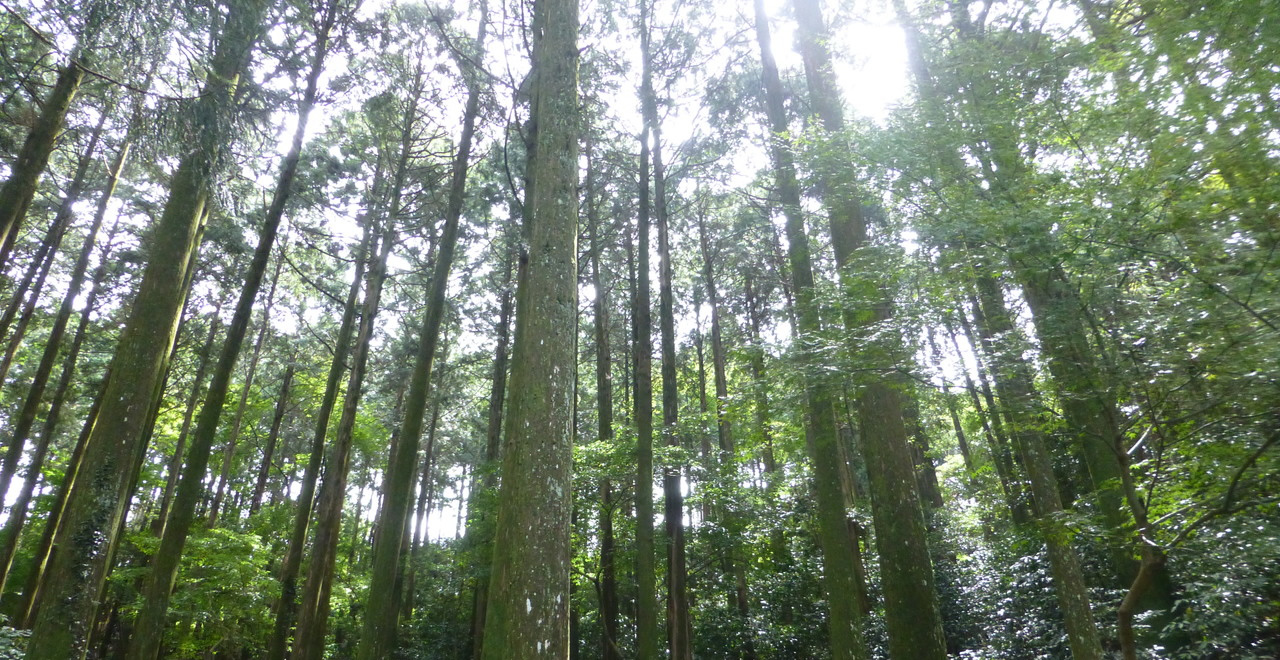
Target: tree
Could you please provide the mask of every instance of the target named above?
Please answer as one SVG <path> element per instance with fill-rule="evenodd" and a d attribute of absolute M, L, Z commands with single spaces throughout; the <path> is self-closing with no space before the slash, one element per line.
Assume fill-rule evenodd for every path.
<path fill-rule="evenodd" d="M 576 0 L 539 0 L 534 5 L 533 37 L 533 118 L 536 128 L 536 145 L 531 166 L 537 177 L 527 195 L 529 256 L 517 293 L 516 322 L 507 419 L 484 650 L 484 658 L 530 658 L 568 654 L 570 480 L 577 309 L 577 165 L 578 141 L 577 46 L 578 8 Z"/>

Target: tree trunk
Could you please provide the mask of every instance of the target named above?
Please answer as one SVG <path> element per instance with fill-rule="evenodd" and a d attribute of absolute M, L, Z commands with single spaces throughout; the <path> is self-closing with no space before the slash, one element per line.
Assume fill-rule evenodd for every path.
<path fill-rule="evenodd" d="M 569 651 L 568 625 L 569 603 L 571 479 L 577 316 L 577 181 L 578 123 L 577 64 L 578 0 L 535 0 L 533 120 L 537 127 L 535 156 L 531 169 L 537 172 L 530 201 L 528 266 L 517 295 L 517 319 L 490 592 L 483 658 L 515 660 L 566 656 Z"/>
<path fill-rule="evenodd" d="M 361 660 L 377 660 L 388 656 L 394 648 L 399 619 L 400 594 L 395 588 L 402 576 L 402 547 L 413 499 L 414 475 L 426 406 L 431 393 L 432 374 L 445 311 L 447 290 L 460 228 L 473 139 L 480 108 L 481 86 L 475 81 L 469 91 L 457 150 L 452 164 L 451 181 L 445 218 L 432 275 L 416 360 L 410 381 L 398 449 L 389 460 L 382 489 L 383 503 L 377 519 L 378 540 L 373 549 L 373 565 L 364 617 L 363 632 L 356 656 Z M 476 59 L 482 60 L 487 27 L 487 2 L 481 0 Z"/>
<path fill-rule="evenodd" d="M 148 264 L 114 356 L 101 412 L 89 439 L 83 462 L 90 470 L 77 479 L 69 497 L 64 522 L 55 541 L 61 550 L 53 556 L 47 593 L 38 612 L 27 654 L 31 660 L 65 660 L 84 657 L 90 627 L 108 568 L 108 560 L 117 542 L 116 531 L 125 511 L 134 466 L 128 462 L 141 453 L 138 448 L 156 385 L 160 382 L 186 295 L 186 276 L 197 247 L 204 207 L 209 200 L 215 156 L 231 138 L 222 122 L 200 125 L 193 150 L 184 155 L 173 177 L 169 199 L 154 234 Z M 232 8 L 206 83 L 197 103 L 199 117 L 218 117 L 229 106 L 257 36 L 268 3 L 264 0 L 248 0 Z"/>
<path fill-rule="evenodd" d="M 143 589 L 143 605 L 137 617 L 128 656 L 133 660 L 153 660 L 160 652 L 169 601 L 177 576 L 180 561 L 202 491 L 210 454 L 237 359 L 252 316 L 253 306 L 263 280 L 296 173 L 308 116 L 316 96 L 317 82 L 322 68 L 330 19 L 320 31 L 290 151 L 284 158 L 274 194 L 266 213 L 256 246 L 221 353 L 192 437 L 187 460 L 177 487 L 170 513 Z M 264 327 L 270 322 L 264 314 Z"/>
<path fill-rule="evenodd" d="M 512 251 L 507 249 L 504 257 L 505 267 L 499 305 L 499 318 L 496 328 L 497 336 L 487 415 L 486 444 L 479 491 L 490 493 L 496 488 L 499 465 L 504 401 L 506 385 L 511 319 L 513 311 L 512 278 Z M 493 528 L 492 514 L 470 505 L 469 510 L 474 517 L 469 531 L 475 531 L 476 582 L 474 595 L 469 657 L 478 660 L 482 652 L 492 558 Z M 439 405 L 437 400 L 431 425 L 433 437 Z M 426 498 L 426 483 L 424 479 L 422 498 Z M 421 511 L 423 507 L 420 499 L 419 518 L 423 517 Z"/>
<path fill-rule="evenodd" d="M 666 178 L 663 157 L 661 124 L 658 117 L 656 95 L 653 89 L 651 39 L 647 1 L 642 4 L 641 39 L 643 57 L 642 106 L 645 120 L 652 143 L 653 207 L 658 232 L 659 286 L 659 314 L 663 411 L 662 434 L 668 447 L 679 447 L 677 370 L 674 325 L 672 274 L 666 193 Z M 663 468 L 664 517 L 667 539 L 667 595 L 668 654 L 674 660 L 688 660 L 692 658 L 692 627 L 689 603 L 684 521 L 684 501 L 682 489 L 682 466 L 668 465 Z"/>
<path fill-rule="evenodd" d="M 635 380 L 633 407 L 637 432 L 636 520 L 637 640 L 637 660 L 656 660 L 658 652 L 657 592 L 653 519 L 654 511 L 653 495 L 652 364 L 651 288 L 649 271 L 650 235 L 650 206 L 649 189 L 650 173 L 649 130 L 646 124 L 641 139 L 639 206 L 637 230 L 638 242 L 636 254 L 636 287 L 632 304 L 633 355 Z"/>
<path fill-rule="evenodd" d="M 271 326 L 270 318 L 279 277 L 284 261 L 283 256 L 277 260 L 261 316 L 261 324 L 254 343 L 244 381 L 224 452 L 222 464 L 208 513 L 208 524 L 210 528 L 217 526 L 219 517 L 222 512 L 222 503 L 226 496 L 239 438 L 242 431 L 244 418 L 255 381 L 263 347 Z M 254 291 L 255 296 L 261 282 L 261 276 L 257 276 Z M 245 280 L 249 282 L 255 280 L 255 273 L 251 272 Z M 233 319 L 228 338 L 235 329 Z M 252 312 L 253 300 L 249 301 L 250 316 Z M 234 359 L 238 360 L 239 345 Z M 274 245 L 275 231 L 270 244 Z M 260 242 L 265 238 L 260 235 Z"/>
<path fill-rule="evenodd" d="M 296 368 L 296 364 L 290 362 L 286 369 L 280 389 L 270 429 L 249 507 L 249 515 L 253 516 L 260 508 L 269 476 L 284 417 L 287 410 L 289 394 Z"/>
<path fill-rule="evenodd" d="M 68 494 L 83 457 L 84 447 L 101 403 L 101 387 L 99 387 L 88 419 L 76 444 L 57 490 L 55 502 L 48 512 L 44 532 L 31 562 L 19 607 L 14 618 L 25 628 L 30 628 L 36 596 L 49 560 L 53 539 L 66 504 Z M 79 319 L 75 335 L 65 357 L 62 372 L 41 431 L 41 437 L 54 437 L 63 406 L 74 378 L 80 350 L 88 333 L 91 314 L 96 310 L 98 298 L 103 289 L 108 259 L 119 224 L 118 220 L 112 227 L 100 253 L 99 264 L 92 278 L 92 285 Z M 114 190 L 114 180 L 110 179 L 106 190 Z M 100 200 L 100 209 L 105 209 L 106 203 Z M 116 164 L 122 164 L 122 160 L 118 158 Z"/>
<path fill-rule="evenodd" d="M 613 421 L 613 396 L 608 285 L 603 281 L 601 263 L 600 220 L 597 212 L 593 144 L 589 142 L 587 148 L 587 180 L 586 184 L 591 280 L 595 294 L 593 302 L 595 353 L 597 436 L 599 442 L 610 445 L 614 442 Z M 600 603 L 601 631 L 600 656 L 606 660 L 621 660 L 621 652 L 618 644 L 619 619 L 613 524 L 614 507 L 611 480 L 606 477 L 600 481 L 599 490 L 601 500 L 599 512 L 600 526 Z"/>
<path fill-rule="evenodd" d="M 856 604 L 856 583 L 853 556 L 855 549 L 850 546 L 838 468 L 838 436 L 831 387 L 817 379 L 807 379 L 804 414 L 807 445 L 813 467 L 814 490 L 817 503 L 819 540 L 823 558 L 824 587 L 830 610 L 830 642 L 833 658 L 868 658 L 862 632 L 862 620 Z M 821 321 L 816 302 L 809 243 L 800 206 L 800 196 L 793 158 L 784 137 L 788 129 L 780 77 L 772 55 L 770 31 L 762 0 L 755 0 L 755 24 L 764 72 L 765 97 L 771 134 L 770 149 L 786 222 L 790 272 L 795 298 L 797 345 L 805 346 L 821 332 Z M 801 357 L 804 365 L 816 365 L 820 357 L 805 350 Z"/>
<path fill-rule="evenodd" d="M 192 381 L 192 387 L 184 413 L 183 422 L 172 454 L 166 470 L 166 483 L 161 498 L 160 509 L 153 526 L 153 530 L 157 537 L 162 537 L 172 503 L 172 499 L 182 470 L 185 448 L 196 409 L 201 400 L 205 378 L 210 365 L 214 343 L 221 326 L 220 313 L 222 301 L 219 301 L 214 310 L 209 316 L 209 329 L 198 357 L 198 366 Z"/>
<path fill-rule="evenodd" d="M 36 418 L 50 377 L 56 364 L 64 335 L 74 309 L 74 301 L 81 291 L 98 234 L 104 219 L 107 202 L 113 193 L 118 171 L 117 167 L 111 170 L 108 181 L 71 273 L 69 283 L 46 341 L 46 345 L 13 429 L 0 477 L 0 494 L 9 492 L 10 481 Z M 4 529 L 0 534 L 0 594 L 4 589 L 19 536 L 26 520 L 27 508 L 39 479 L 52 434 L 42 434 L 28 469 L 27 475 L 18 499 L 12 506 Z M 104 112 L 82 157 L 75 177 L 66 194 L 54 225 L 67 225 L 72 215 L 72 206 L 78 201 L 85 177 L 95 154 L 105 119 Z"/>
<path fill-rule="evenodd" d="M 401 192 L 407 172 L 418 93 L 416 90 L 409 109 L 406 113 L 399 158 L 391 191 L 392 196 L 375 260 L 370 264 L 357 337 L 351 358 L 351 369 L 335 440 L 325 461 L 324 479 L 320 486 L 316 512 L 317 520 L 311 560 L 299 609 L 294 660 L 319 660 L 323 653 L 329 609 L 328 603 L 341 528 L 342 510 L 346 492 L 355 425 L 374 326 L 373 322 L 379 307 L 382 288 L 386 275 L 386 263 L 396 238 L 396 220 L 399 214 Z"/>
<path fill-rule="evenodd" d="M 354 275 L 345 303 L 324 392 L 319 409 L 315 413 L 315 429 L 309 451 L 309 459 L 304 472 L 288 543 L 288 548 L 281 570 L 281 595 L 275 609 L 275 621 L 266 656 L 268 660 L 283 660 L 286 656 L 288 644 L 297 611 L 297 577 L 301 567 L 324 450 L 329 423 L 339 392 L 342 376 L 347 370 L 347 358 L 356 322 L 357 306 L 367 260 L 371 253 L 373 233 L 371 223 L 364 223 L 364 235 L 354 257 Z M 379 171 L 375 176 L 375 181 L 380 175 Z"/>
<path fill-rule="evenodd" d="M 3 269 L 12 245 L 35 195 L 39 178 L 46 168 L 57 139 L 65 123 L 65 118 L 84 76 L 84 71 L 76 54 L 60 70 L 56 82 L 42 105 L 41 114 L 26 139 L 16 159 L 12 164 L 10 177 L 0 190 L 0 246 L 0 272 Z"/>
<path fill-rule="evenodd" d="M 1078 558 L 1070 542 L 1071 533 L 1062 524 L 1063 507 L 1053 472 L 1051 459 L 1043 434 L 1044 422 L 1036 412 L 1032 376 L 1029 366 L 1021 357 L 1021 347 L 1016 344 L 1017 332 L 1004 305 L 998 286 L 992 278 L 979 278 L 980 314 L 975 314 L 983 348 L 998 370 L 996 385 L 1001 399 L 1010 409 L 1015 421 L 1012 431 L 1027 472 L 1039 525 L 1047 545 L 1051 571 L 1059 604 L 1063 611 L 1070 646 L 1074 660 L 1095 660 L 1103 657 L 1100 638 L 1091 610 L 1087 590 Z"/>

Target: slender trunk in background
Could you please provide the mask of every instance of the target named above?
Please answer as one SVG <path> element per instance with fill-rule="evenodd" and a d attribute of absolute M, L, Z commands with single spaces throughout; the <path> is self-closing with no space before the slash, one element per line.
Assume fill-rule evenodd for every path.
<path fill-rule="evenodd" d="M 231 139 L 229 122 L 211 121 L 196 126 L 191 150 L 183 156 L 173 176 L 169 198 L 152 237 L 150 257 L 116 349 L 102 407 L 86 447 L 84 463 L 89 469 L 77 479 L 67 502 L 66 518 L 55 541 L 59 549 L 51 562 L 47 592 L 39 610 L 27 653 L 30 660 L 68 660 L 85 656 L 89 630 L 108 570 L 108 561 L 117 542 L 116 532 L 126 507 L 134 465 L 129 464 L 138 451 L 154 392 L 163 375 L 166 358 L 174 339 L 186 294 L 186 275 L 194 256 L 219 154 Z M 233 113 L 232 100 L 265 16 L 268 0 L 247 0 L 232 6 L 203 91 L 196 102 L 198 118 L 217 118 Z"/>
<path fill-rule="evenodd" d="M 477 493 L 492 493 L 496 487 L 500 456 L 503 412 L 509 354 L 510 328 L 514 302 L 512 289 L 513 251 L 506 248 L 503 259 L 505 265 L 499 304 L 499 317 L 496 329 L 497 337 L 488 404 L 484 461 L 480 469 L 480 483 Z M 482 652 L 493 544 L 493 512 L 469 505 L 468 511 L 474 518 L 468 528 L 470 534 L 474 531 L 475 581 L 469 657 L 478 660 Z M 433 437 L 438 409 L 438 400 L 431 427 Z M 422 501 L 420 500 L 418 516 L 422 518 Z M 422 498 L 427 495 L 424 480 Z"/>
<path fill-rule="evenodd" d="M 323 654 L 329 610 L 329 598 L 341 530 L 343 503 L 345 499 L 356 419 L 362 392 L 371 341 L 386 273 L 387 260 L 396 240 L 396 222 L 400 209 L 400 198 L 407 170 L 418 92 L 415 91 L 402 136 L 401 150 L 391 191 L 392 200 L 388 208 L 376 257 L 369 267 L 357 338 L 352 352 L 350 373 L 334 443 L 325 461 L 324 479 L 320 485 L 316 511 L 316 530 L 311 559 L 299 608 L 293 658 L 297 660 L 320 660 Z"/>
<path fill-rule="evenodd" d="M 722 333 L 720 299 L 714 267 L 712 249 L 702 213 L 698 217 L 698 229 L 703 275 L 711 317 L 711 348 L 716 407 L 717 434 L 719 442 L 718 475 L 720 488 L 736 489 L 739 480 L 735 441 L 728 413 L 727 360 Z M 726 515 L 725 521 L 731 546 L 726 556 L 726 573 L 733 579 L 733 602 L 744 625 L 749 621 L 750 605 L 745 566 L 748 560 L 742 551 L 741 538 L 743 531 L 742 519 L 734 515 Z M 755 656 L 754 643 L 747 638 L 739 655 L 749 660 Z"/>
<path fill-rule="evenodd" d="M 482 89 L 480 81 L 472 81 L 464 113 L 460 137 L 452 165 L 451 180 L 445 219 L 437 249 L 415 365 L 410 380 L 398 451 L 393 453 L 387 467 L 382 490 L 383 502 L 376 522 L 379 533 L 373 551 L 373 566 L 357 658 L 361 660 L 377 660 L 388 656 L 394 648 L 399 619 L 400 594 L 395 588 L 402 575 L 401 550 L 413 500 L 414 473 L 427 403 L 431 393 L 431 379 L 445 311 L 447 291 L 460 229 L 473 139 L 479 114 Z M 481 0 L 475 58 L 482 62 L 487 31 L 487 1 Z"/>
<path fill-rule="evenodd" d="M 1034 395 L 1033 376 L 1029 364 L 1022 358 L 1023 348 L 1009 312 L 1004 306 L 1003 295 L 994 279 L 985 276 L 978 281 L 980 306 L 975 313 L 982 348 L 996 371 L 995 383 L 1001 400 L 1008 407 L 1014 422 L 1011 430 L 1027 474 L 1038 523 L 1047 546 L 1055 591 L 1062 611 L 1072 655 L 1075 660 L 1093 660 L 1104 657 L 1085 582 L 1077 554 L 1071 544 L 1071 533 L 1063 527 L 1063 507 L 1043 429 L 1048 426 Z"/>
<path fill-rule="evenodd" d="M 65 211 L 58 214 L 43 242 L 29 271 L 31 282 L 25 299 L 16 296 L 10 309 L 16 312 L 20 309 L 12 333 L 5 344 L 3 355 L 0 359 L 0 383 L 6 379 L 29 326 L 35 314 L 39 300 L 44 291 L 44 285 L 51 270 L 61 243 L 66 234 L 72 215 L 69 207 L 65 207 Z M 23 303 L 19 307 L 15 307 L 19 302 Z M 7 315 L 5 321 L 12 320 Z"/>
<path fill-rule="evenodd" d="M 830 646 L 834 657 L 841 660 L 868 657 L 862 631 L 862 618 L 856 603 L 856 572 L 853 558 L 856 551 L 850 544 L 839 473 L 839 439 L 832 388 L 819 379 L 807 378 L 804 416 L 808 449 L 812 466 L 819 530 L 819 544 L 822 550 L 824 590 L 829 604 Z M 788 125 L 778 70 L 772 55 L 770 29 L 762 0 L 755 0 L 755 24 L 764 72 L 765 95 L 771 134 L 770 149 L 786 222 L 790 271 L 795 298 L 797 345 L 804 346 L 821 334 L 822 325 L 815 297 L 813 271 L 793 158 L 786 140 Z M 802 365 L 817 365 L 820 358 L 809 351 L 802 351 Z"/>
<path fill-rule="evenodd" d="M 588 220 L 591 285 L 595 293 L 593 304 L 595 353 L 597 441 L 610 446 L 614 442 L 613 419 L 613 391 L 610 341 L 609 288 L 602 278 L 601 259 L 600 224 L 596 194 L 593 143 L 588 142 L 587 153 L 586 209 Z M 615 567 L 615 543 L 613 529 L 613 501 L 611 480 L 606 477 L 599 482 L 601 501 L 599 510 L 600 528 L 600 577 L 601 657 L 607 660 L 621 660 L 618 635 L 619 625 L 619 608 Z"/>
<path fill-rule="evenodd" d="M 92 132 L 89 142 L 80 158 L 76 171 L 26 277 L 16 293 L 3 321 L 2 337 L 27 286 L 31 286 L 28 302 L 0 365 L 0 384 L 4 381 L 43 290 L 44 283 L 60 245 L 74 217 L 73 208 L 81 196 L 86 178 L 95 157 L 106 120 L 114 104 L 109 102 Z M 72 311 L 72 304 L 83 282 L 95 240 L 105 213 L 96 213 L 76 262 L 58 314 L 46 342 L 42 356 L 17 416 L 0 471 L 0 493 L 9 493 L 11 481 L 35 420 L 49 378 L 56 363 L 61 341 Z M 0 592 L 2 592 L 11 557 L 0 559 Z M 39 473 L 39 469 L 28 469 L 28 481 Z M 25 518 L 25 501 L 22 514 L 17 518 Z M 105 199 L 112 193 L 104 193 Z"/>
<path fill-rule="evenodd" d="M 11 165 L 11 176 L 0 189 L 0 271 L 3 271 L 13 243 L 36 192 L 39 179 L 46 168 L 58 136 L 62 131 L 67 113 L 85 75 L 80 61 L 80 54 L 75 54 L 61 69 L 53 87 L 41 106 L 41 113 L 28 135 L 17 157 Z"/>
<path fill-rule="evenodd" d="M 12 476 L 35 421 L 61 348 L 62 340 L 74 309 L 74 303 L 83 286 L 98 235 L 105 217 L 106 205 L 113 193 L 118 167 L 109 172 L 108 184 L 102 195 L 74 266 L 56 317 L 47 337 L 44 350 L 13 428 L 9 446 L 0 473 L 0 493 L 8 493 Z M 19 536 L 26 520 L 27 509 L 40 476 L 53 434 L 41 434 L 19 496 L 11 508 L 4 529 L 0 533 L 0 594 L 4 590 Z M 93 132 L 74 178 L 67 191 L 54 225 L 67 225 L 72 217 L 72 207 L 79 199 L 85 177 L 95 155 L 106 117 L 105 112 Z"/>
<path fill-rule="evenodd" d="M 651 28 L 648 1 L 642 3 L 640 33 L 643 65 L 641 98 L 644 118 L 652 144 L 650 148 L 653 182 L 653 207 L 658 233 L 659 282 L 659 314 L 663 411 L 662 435 L 668 447 L 679 447 L 677 365 L 674 333 L 673 270 L 671 262 L 665 169 L 663 159 L 662 134 L 652 76 Z M 682 466 L 668 465 L 663 468 L 664 516 L 667 548 L 667 603 L 668 653 L 675 660 L 692 660 L 692 626 L 689 602 L 682 482 Z"/>
<path fill-rule="evenodd" d="M 633 405 L 637 435 L 637 479 L 635 483 L 637 612 L 637 660 L 657 660 L 658 652 L 657 590 L 655 557 L 653 483 L 652 337 L 650 264 L 650 167 L 649 130 L 646 122 L 641 138 L 640 171 L 637 230 L 638 243 L 636 253 L 636 286 L 632 308 L 634 380 Z"/>
<path fill-rule="evenodd" d="M 205 341 L 198 356 L 198 364 L 184 413 L 182 425 L 166 470 L 166 483 L 161 498 L 160 509 L 153 524 L 153 530 L 157 537 L 163 537 L 164 529 L 182 468 L 185 448 L 196 409 L 201 401 L 205 378 L 212 359 L 214 343 L 221 328 L 220 313 L 222 302 L 221 299 L 209 317 L 209 326 Z"/>
<path fill-rule="evenodd" d="M 373 233 L 370 223 L 364 223 L 364 236 L 354 255 L 354 276 L 345 302 L 324 392 L 319 409 L 315 413 L 315 428 L 309 450 L 309 457 L 303 476 L 288 543 L 288 548 L 281 569 L 281 595 L 274 612 L 275 618 L 266 656 L 267 660 L 283 660 L 286 656 L 289 639 L 297 612 L 297 577 L 300 570 L 322 461 L 329 422 L 337 399 L 356 322 L 356 310 L 367 257 L 371 253 Z M 377 171 L 375 180 L 381 175 Z"/>
<path fill-rule="evenodd" d="M 253 305 L 262 283 L 291 191 L 299 160 L 308 117 L 316 98 L 318 82 L 327 46 L 328 29 L 333 25 L 332 8 L 319 33 L 290 151 L 284 158 L 271 203 L 267 209 L 256 247 L 203 405 L 191 441 L 187 461 L 178 484 L 159 548 L 154 557 L 143 590 L 143 605 L 137 617 L 128 656 L 132 660 L 154 660 L 160 652 L 169 601 L 177 576 L 180 561 L 202 492 L 210 454 L 237 359 L 252 316 Z M 263 324 L 269 324 L 269 319 L 264 317 Z"/>
<path fill-rule="evenodd" d="M 972 382 L 968 381 L 975 409 L 982 410 L 982 406 L 979 402 L 979 390 L 987 413 L 983 418 L 990 428 L 990 437 L 997 473 L 1005 489 L 1014 523 L 1019 525 L 1031 522 L 1034 517 L 1023 489 L 1023 481 L 1013 454 L 1010 437 L 1004 420 L 1008 418 L 1008 409 L 997 402 L 991 383 L 989 366 L 985 362 L 979 339 L 961 305 L 958 314 L 965 337 L 974 350 L 975 370 L 979 385 L 976 390 Z M 948 327 L 954 345 L 959 347 L 954 329 Z M 979 304 L 975 298 L 971 304 L 976 313 L 980 310 Z M 966 371 L 966 379 L 970 378 Z"/>
<path fill-rule="evenodd" d="M 211 529 L 217 525 L 230 478 L 239 437 L 243 428 L 244 417 L 256 378 L 263 347 L 271 328 L 271 315 L 280 273 L 283 267 L 284 259 L 283 255 L 277 260 L 261 315 L 261 323 L 254 343 L 244 381 L 241 387 L 240 395 L 224 452 L 221 468 L 208 513 L 208 525 Z M 234 328 L 234 322 L 229 331 L 229 337 Z M 250 300 L 250 313 L 254 303 Z M 252 272 L 247 280 L 254 278 Z"/>
<path fill-rule="evenodd" d="M 47 513 L 46 523 L 38 546 L 29 564 L 28 575 L 14 619 L 24 628 L 31 628 L 34 602 L 48 563 L 54 537 L 65 506 L 70 487 L 79 468 L 87 438 L 101 402 L 101 387 L 97 387 L 99 394 L 95 396 L 91 411 L 65 468 L 53 504 Z M 99 263 L 92 278 L 92 284 L 80 316 L 75 334 L 65 357 L 61 374 L 41 431 L 41 437 L 54 437 L 65 401 L 71 389 L 81 348 L 88 333 L 91 315 L 95 311 L 106 277 L 108 260 L 119 225 L 118 219 L 113 225 L 100 252 Z M 112 178 L 106 190 L 112 190 L 115 182 Z M 100 209 L 105 209 L 106 203 L 100 200 Z"/>
<path fill-rule="evenodd" d="M 535 87 L 532 117 L 537 126 L 535 158 L 530 169 L 537 173 L 530 201 L 528 266 L 519 286 L 510 391 L 494 547 L 492 576 L 483 657 L 487 660 L 519 660 L 567 656 L 569 651 L 568 621 L 569 617 L 571 480 L 577 315 L 577 240 L 578 220 L 577 178 L 578 146 L 577 36 L 579 25 L 577 0 L 536 0 L 534 37 Z"/>
<path fill-rule="evenodd" d="M 249 506 L 249 515 L 253 516 L 260 508 L 269 476 L 284 417 L 288 407 L 289 394 L 296 368 L 296 364 L 290 361 L 285 371 L 277 398 L 276 406 L 273 416 L 266 445 L 263 451 L 263 455 Z"/>
<path fill-rule="evenodd" d="M 414 527 L 414 532 L 409 551 L 409 566 L 404 592 L 404 605 L 401 609 L 401 622 L 407 621 L 411 619 L 416 600 L 418 559 L 423 545 L 429 541 L 428 519 L 433 503 L 435 443 L 441 410 L 442 398 L 440 384 L 443 379 L 444 369 L 438 369 L 436 375 L 437 380 L 430 419 L 426 433 L 426 442 L 419 472 L 419 491 L 414 520 L 418 523 Z M 446 351 L 442 351 L 441 362 L 443 366 Z"/>

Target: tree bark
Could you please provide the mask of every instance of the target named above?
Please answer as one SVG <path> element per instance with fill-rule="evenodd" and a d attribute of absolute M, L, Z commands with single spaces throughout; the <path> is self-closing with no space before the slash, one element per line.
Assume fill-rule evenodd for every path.
<path fill-rule="evenodd" d="M 644 117 L 652 144 L 650 149 L 653 183 L 653 207 L 658 233 L 659 285 L 659 316 L 662 388 L 662 435 L 667 446 L 679 448 L 677 364 L 674 333 L 673 270 L 671 262 L 665 167 L 663 160 L 662 130 L 652 78 L 652 38 L 648 12 L 649 3 L 643 1 L 640 34 L 643 58 L 642 103 Z M 690 660 L 692 656 L 692 622 L 689 608 L 688 575 L 685 541 L 682 466 L 666 464 L 663 468 L 664 515 L 667 549 L 667 600 L 668 654 L 675 660 Z"/>
<path fill-rule="evenodd" d="M 379 309 L 382 288 L 386 275 L 386 263 L 396 239 L 396 220 L 399 215 L 401 194 L 408 168 L 421 76 L 421 70 L 415 76 L 413 98 L 406 116 L 401 138 L 400 153 L 391 189 L 391 198 L 376 257 L 370 265 L 355 346 L 351 358 L 351 368 L 335 439 L 325 462 L 324 480 L 320 485 L 316 514 L 316 530 L 311 559 L 300 605 L 293 658 L 297 660 L 320 660 L 323 653 L 329 609 L 329 598 L 341 529 L 342 510 L 345 497 L 356 418 L 361 397 L 370 344 L 374 328 L 373 321 Z"/>
<path fill-rule="evenodd" d="M 497 337 L 488 405 L 484 462 L 481 468 L 479 492 L 492 493 L 497 485 L 497 472 L 499 468 L 503 413 L 509 352 L 510 328 L 513 311 L 512 279 L 513 261 L 512 250 L 507 250 L 504 258 L 505 266 L 499 305 L 499 319 L 496 327 Z M 474 517 L 469 531 L 474 531 L 476 535 L 474 547 L 477 554 L 476 580 L 473 609 L 469 657 L 478 660 L 482 652 L 492 558 L 493 526 L 491 513 L 473 505 L 469 509 Z M 433 413 L 432 430 L 434 430 L 439 404 Z M 422 500 L 420 500 L 418 518 L 422 518 Z M 426 496 L 424 480 L 422 498 Z"/>
<path fill-rule="evenodd" d="M 578 121 L 577 65 L 578 0 L 536 0 L 534 40 L 536 149 L 531 169 L 538 172 L 531 192 L 528 265 L 517 295 L 517 319 L 489 602 L 483 657 L 489 660 L 517 660 L 566 656 L 569 652 L 569 601 L 571 480 L 577 315 L 577 185 Z"/>
<path fill-rule="evenodd" d="M 274 627 L 268 643 L 267 660 L 284 660 L 297 611 L 297 579 L 301 566 L 306 543 L 329 423 L 341 385 L 342 375 L 347 371 L 347 358 L 356 323 L 357 307 L 366 264 L 371 252 L 373 235 L 371 223 L 364 223 L 364 235 L 355 255 L 354 275 L 344 306 L 339 329 L 334 342 L 334 352 L 320 406 L 315 415 L 315 428 L 309 450 L 309 459 L 304 472 L 288 543 L 288 548 L 281 569 L 281 595 L 275 609 Z"/>
<path fill-rule="evenodd" d="M 650 226 L 651 218 L 649 129 L 646 122 L 642 132 L 641 141 L 636 260 L 636 286 L 632 303 L 632 321 L 634 376 L 633 406 L 637 432 L 635 506 L 636 515 L 637 645 L 637 660 L 655 660 L 658 656 L 657 593 L 654 530 L 653 474 L 652 341 L 650 262 Z"/>
<path fill-rule="evenodd" d="M 853 556 L 855 549 L 850 545 L 838 469 L 839 453 L 833 394 L 830 386 L 815 378 L 806 378 L 805 407 L 806 443 L 813 468 L 813 478 L 824 570 L 823 581 L 829 607 L 830 646 L 834 657 L 839 659 L 868 658 L 863 636 L 861 617 L 855 601 L 856 583 Z M 799 188 L 794 163 L 786 137 L 788 127 L 779 74 L 772 55 L 770 29 L 762 0 L 755 0 L 755 25 L 764 71 L 765 97 L 771 137 L 769 146 L 785 217 L 789 264 L 795 301 L 797 345 L 808 345 L 821 333 L 822 326 L 816 302 L 809 243 L 801 211 Z M 802 352 L 802 365 L 810 367 L 818 365 L 818 356 L 807 350 Z"/>
<path fill-rule="evenodd" d="M 279 393 L 270 429 L 249 507 L 249 515 L 253 516 L 260 508 L 269 476 L 284 417 L 287 410 L 289 394 L 296 368 L 296 364 L 290 362 L 285 371 Z"/>

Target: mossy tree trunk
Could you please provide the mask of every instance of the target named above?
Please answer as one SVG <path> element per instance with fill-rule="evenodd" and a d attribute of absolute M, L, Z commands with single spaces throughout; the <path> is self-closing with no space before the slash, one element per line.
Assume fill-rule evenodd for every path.
<path fill-rule="evenodd" d="M 519 660 L 569 655 L 571 470 L 577 326 L 578 136 L 577 50 L 578 0 L 536 0 L 534 41 L 536 149 L 531 169 L 537 173 L 528 207 L 529 257 L 517 296 L 516 327 L 486 631 L 483 657 L 489 660 Z"/>
<path fill-rule="evenodd" d="M 161 380 L 187 292 L 186 275 L 197 248 L 203 213 L 209 199 L 218 156 L 231 138 L 232 99 L 263 22 L 268 0 L 245 0 L 232 5 L 205 87 L 195 105 L 197 122 L 191 150 L 183 155 L 173 177 L 169 197 L 152 238 L 140 288 L 118 342 L 98 419 L 88 439 L 83 463 L 87 469 L 77 478 L 69 495 L 64 523 L 58 533 L 46 591 L 36 618 L 27 656 L 33 660 L 66 660 L 86 655 L 89 632 L 127 505 L 146 424 L 156 387 Z"/>

